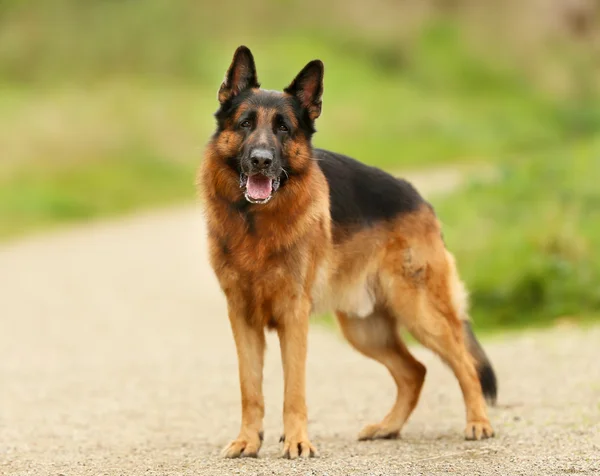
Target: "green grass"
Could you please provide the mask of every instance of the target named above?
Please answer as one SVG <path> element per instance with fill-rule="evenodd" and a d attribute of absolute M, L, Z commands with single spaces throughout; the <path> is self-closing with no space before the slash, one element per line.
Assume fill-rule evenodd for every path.
<path fill-rule="evenodd" d="M 35 172 L 31 171 L 13 176 L 9 182 L 0 188 L 0 239 L 68 223 L 83 221 L 118 213 L 126 213 L 140 208 L 162 205 L 187 200 L 194 196 L 194 170 L 178 164 L 148 155 L 133 157 L 132 153 L 124 157 L 83 166 L 71 167 L 67 170 Z"/>
<path fill-rule="evenodd" d="M 490 25 L 489 32 L 474 37 L 469 2 L 455 1 L 454 13 L 425 12 L 409 2 L 330 2 L 261 0 L 225 8 L 216 0 L 170 2 L 166 0 L 83 2 L 75 0 L 0 1 L 0 239 L 13 238 L 59 225 L 195 199 L 195 171 L 201 161 L 202 149 L 213 131 L 216 93 L 236 46 L 246 43 L 255 53 L 260 82 L 268 89 L 283 89 L 307 61 L 319 57 L 326 65 L 323 115 L 318 122 L 314 145 L 352 155 L 370 164 L 396 170 L 443 164 L 487 162 L 501 168 L 500 181 L 491 185 L 476 184 L 434 203 L 445 226 L 446 239 L 457 256 L 462 273 L 472 293 L 475 323 L 482 328 L 544 325 L 556 318 L 595 316 L 600 305 L 599 217 L 600 117 L 599 70 L 592 41 L 558 34 L 542 17 L 526 16 L 527 2 L 516 2 L 502 11 L 511 27 L 504 38 Z M 523 18 L 535 18 L 523 29 L 517 28 Z M 481 3 L 496 8 L 495 2 Z"/>
<path fill-rule="evenodd" d="M 600 142 L 596 138 L 567 148 L 527 158 L 503 168 L 500 180 L 494 184 L 475 184 L 434 204 L 443 223 L 448 246 L 455 254 L 463 277 L 471 291 L 473 320 L 481 327 L 520 327 L 524 325 L 545 325 L 555 319 L 586 319 L 597 314 L 600 306 L 600 257 L 597 252 L 600 246 Z"/>
<path fill-rule="evenodd" d="M 319 56 L 326 64 L 324 112 L 319 121 L 315 145 L 352 155 L 366 162 L 395 170 L 441 163 L 478 162 L 507 163 L 532 153 L 561 148 L 569 139 L 594 135 L 600 123 L 600 104 L 589 47 L 562 39 L 548 48 L 515 51 L 495 35 L 473 42 L 469 37 L 468 2 L 448 16 L 434 10 L 424 18 L 421 10 L 404 3 L 384 2 L 365 8 L 338 0 L 326 3 L 303 0 L 243 2 L 225 11 L 216 0 L 169 2 L 165 0 L 98 2 L 70 0 L 4 1 L 0 1 L 0 221 L 0 238 L 22 235 L 55 224 L 66 223 L 192 198 L 193 173 L 201 159 L 201 150 L 212 131 L 216 92 L 236 46 L 245 43 L 255 52 L 260 80 L 267 89 L 283 89 L 307 61 Z M 548 80 L 557 77 L 562 79 L 558 89 Z M 543 31 L 543 21 L 530 26 Z M 524 15 L 517 7 L 510 15 Z"/>
<path fill-rule="evenodd" d="M 479 162 L 509 163 L 521 156 L 561 147 L 574 136 L 592 136 L 600 123 L 600 102 L 592 92 L 577 101 L 544 93 L 520 73 L 499 62 L 476 56 L 466 45 L 455 25 L 435 22 L 420 32 L 408 52 L 386 44 L 356 41 L 352 35 L 333 37 L 316 31 L 308 37 L 292 30 L 274 42 L 256 38 L 254 51 L 263 87 L 281 90 L 307 61 L 318 55 L 326 64 L 324 111 L 317 125 L 320 132 L 315 136 L 315 145 L 352 155 L 368 163 L 396 170 L 442 163 Z M 14 237 L 55 224 L 67 223 L 192 198 L 194 171 L 200 162 L 203 146 L 212 133 L 216 91 L 231 58 L 233 48 L 196 45 L 203 67 L 201 73 L 179 71 L 168 79 L 153 74 L 150 59 L 138 67 L 150 68 L 147 77 L 135 74 L 135 69 L 87 84 L 77 82 L 70 84 L 52 75 L 46 79 L 39 70 L 22 85 L 6 84 L 0 91 L 0 146 L 6 158 L 0 165 L 0 237 Z M 5 58 L 6 66 L 16 75 L 16 66 Z M 70 73 L 81 81 L 83 72 L 77 70 Z"/>

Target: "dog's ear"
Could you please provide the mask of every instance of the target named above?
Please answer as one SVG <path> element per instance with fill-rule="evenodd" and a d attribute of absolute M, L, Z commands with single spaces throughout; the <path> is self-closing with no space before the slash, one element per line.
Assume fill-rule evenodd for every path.
<path fill-rule="evenodd" d="M 323 63 L 319 60 L 313 60 L 306 65 L 287 88 L 284 91 L 289 94 L 296 97 L 299 101 L 302 107 L 307 111 L 310 118 L 313 121 L 321 115 L 322 102 L 324 67 Z"/>
<path fill-rule="evenodd" d="M 261 87 L 258 83 L 254 59 L 250 50 L 245 46 L 240 46 L 236 50 L 231 64 L 226 74 L 225 79 L 220 88 L 218 94 L 218 101 L 222 104 L 241 92 L 248 89 Z"/>

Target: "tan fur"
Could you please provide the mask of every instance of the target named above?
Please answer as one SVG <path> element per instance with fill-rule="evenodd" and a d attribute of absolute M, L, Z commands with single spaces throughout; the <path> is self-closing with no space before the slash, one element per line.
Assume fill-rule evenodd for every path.
<path fill-rule="evenodd" d="M 336 312 L 338 322 L 346 339 L 362 354 L 381 363 L 388 369 L 398 388 L 395 404 L 386 416 L 380 423 L 368 425 L 359 433 L 359 440 L 397 437 L 402 427 L 415 407 L 417 403 L 426 373 L 425 367 L 412 356 L 398 334 L 395 319 L 384 311 L 377 311 L 365 319 L 348 318 L 344 313 Z"/>
<path fill-rule="evenodd" d="M 243 199 L 235 173 L 223 167 L 222 157 L 231 153 L 227 148 L 237 146 L 234 138 L 227 135 L 209 145 L 200 173 L 201 192 L 205 202 L 209 233 L 210 260 L 228 301 L 230 319 L 238 353 L 242 399 L 242 426 L 238 438 L 225 449 L 225 456 L 256 455 L 260 447 L 264 402 L 262 394 L 262 368 L 264 349 L 264 327 L 276 328 L 280 339 L 285 382 L 284 413 L 285 451 L 291 458 L 316 452 L 307 435 L 307 415 L 305 399 L 305 369 L 308 322 L 311 306 L 311 293 L 318 266 L 330 252 L 326 245 L 330 241 L 330 220 L 328 212 L 328 188 L 324 177 L 317 167 L 309 167 L 301 179 L 290 183 L 278 193 L 277 200 L 261 206 L 260 211 L 254 214 L 252 227 L 262 233 L 249 233 L 249 223 L 231 204 Z M 301 152 L 307 145 L 295 144 L 297 162 L 303 159 Z M 308 161 L 311 156 L 305 155 L 304 160 Z"/>
<path fill-rule="evenodd" d="M 262 391 L 262 373 L 265 345 L 264 328 L 276 329 L 280 342 L 284 373 L 284 454 L 292 458 L 314 454 L 315 450 L 308 438 L 305 393 L 305 369 L 309 315 L 311 310 L 334 309 L 345 337 L 359 352 L 385 365 L 397 384 L 398 392 L 394 406 L 380 423 L 367 426 L 359 435 L 360 439 L 387 438 L 398 435 L 417 403 L 425 375 L 425 368 L 410 353 L 402 341 L 400 330 L 405 327 L 424 345 L 438 354 L 453 370 L 463 391 L 467 416 L 466 436 L 478 439 L 492 435 L 474 359 L 467 349 L 461 325 L 467 315 L 466 292 L 458 277 L 453 256 L 444 248 L 439 223 L 430 207 L 426 203 L 418 210 L 368 228 L 341 229 L 330 222 L 328 182 L 311 155 L 310 145 L 300 139 L 287 141 L 285 153 L 297 174 L 281 188 L 270 202 L 252 208 L 251 215 L 242 211 L 244 199 L 236 172 L 225 165 L 225 158 L 238 155 L 241 140 L 238 133 L 226 129 L 213 139 L 207 148 L 199 178 L 209 231 L 210 260 L 227 299 L 229 316 L 237 349 L 242 400 L 242 423 L 239 435 L 224 451 L 225 456 L 256 456 L 262 441 L 264 406 Z M 258 120 L 270 121 L 269 111 L 260 110 Z"/>

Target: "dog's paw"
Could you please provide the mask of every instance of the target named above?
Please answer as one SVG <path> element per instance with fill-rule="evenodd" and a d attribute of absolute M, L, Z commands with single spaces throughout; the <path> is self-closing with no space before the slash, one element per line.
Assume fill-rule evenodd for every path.
<path fill-rule="evenodd" d="M 289 439 L 286 435 L 282 435 L 279 441 L 284 443 L 283 450 L 281 456 L 289 459 L 317 457 L 319 456 L 318 452 L 306 436 L 298 435 L 292 435 Z"/>
<path fill-rule="evenodd" d="M 222 450 L 221 455 L 226 458 L 250 457 L 254 458 L 258 457 L 258 453 L 262 444 L 263 436 L 262 432 L 253 434 L 250 433 L 240 434 L 237 439 L 231 442 Z"/>
<path fill-rule="evenodd" d="M 480 440 L 490 438 L 494 436 L 494 432 L 489 422 L 490 421 L 468 421 L 465 431 L 465 439 L 470 440 Z"/>
<path fill-rule="evenodd" d="M 358 436 L 358 440 L 362 441 L 380 439 L 395 439 L 399 437 L 400 430 L 397 428 L 392 428 L 382 423 L 375 424 L 371 424 L 364 427 L 360 432 Z"/>

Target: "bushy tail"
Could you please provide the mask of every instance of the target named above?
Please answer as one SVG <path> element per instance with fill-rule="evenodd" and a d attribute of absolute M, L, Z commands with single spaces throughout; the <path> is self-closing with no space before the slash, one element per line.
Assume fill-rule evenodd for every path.
<path fill-rule="evenodd" d="M 496 376 L 488 358 L 473 332 L 469 318 L 468 311 L 468 294 L 463 282 L 459 278 L 457 271 L 454 257 L 450 252 L 446 251 L 446 256 L 448 261 L 450 276 L 450 293 L 453 306 L 458 316 L 462 322 L 464 336 L 467 347 L 475 362 L 478 375 L 485 398 L 492 405 L 496 404 L 498 386 Z"/>
<path fill-rule="evenodd" d="M 446 256 L 449 264 L 450 280 L 450 295 L 452 300 L 452 304 L 458 316 L 462 322 L 463 332 L 466 345 L 475 362 L 483 393 L 487 401 L 492 405 L 496 404 L 498 387 L 496 376 L 491 364 L 488 358 L 473 332 L 468 312 L 468 294 L 463 282 L 459 278 L 457 271 L 454 257 L 450 252 L 446 251 Z"/>
<path fill-rule="evenodd" d="M 472 329 L 470 321 L 464 319 L 463 324 L 463 330 L 468 350 L 475 360 L 479 379 L 482 387 L 483 393 L 486 399 L 491 405 L 495 405 L 497 398 L 498 387 L 495 373 L 489 360 L 483 349 L 477 339 Z"/>

